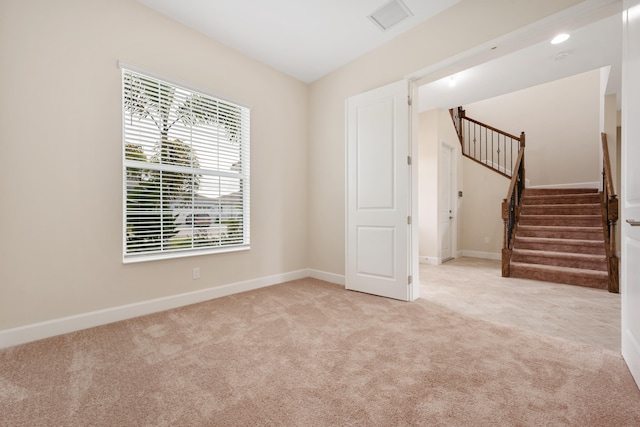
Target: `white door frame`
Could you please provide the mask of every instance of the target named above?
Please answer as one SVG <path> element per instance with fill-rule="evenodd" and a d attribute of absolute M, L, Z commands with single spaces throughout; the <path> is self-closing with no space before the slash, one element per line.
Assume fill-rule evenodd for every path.
<path fill-rule="evenodd" d="M 640 252 L 640 226 L 632 226 L 628 221 L 640 221 L 640 175 L 637 171 L 637 160 L 640 156 L 640 125 L 637 120 L 640 112 L 640 83 L 636 80 L 640 69 L 640 44 L 637 40 L 640 35 L 640 0 L 624 0 L 623 34 L 622 109 L 622 182 L 620 228 L 621 226 L 621 267 L 620 271 L 621 313 L 621 342 L 622 354 L 636 382 L 640 387 L 640 315 L 639 311 L 640 295 L 640 268 L 637 263 Z"/>

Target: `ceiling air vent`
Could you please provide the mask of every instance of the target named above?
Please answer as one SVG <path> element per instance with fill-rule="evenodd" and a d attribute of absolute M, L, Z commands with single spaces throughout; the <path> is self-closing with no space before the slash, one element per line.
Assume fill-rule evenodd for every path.
<path fill-rule="evenodd" d="M 368 16 L 382 31 L 384 31 L 413 15 L 411 12 L 401 0 L 393 0 Z"/>

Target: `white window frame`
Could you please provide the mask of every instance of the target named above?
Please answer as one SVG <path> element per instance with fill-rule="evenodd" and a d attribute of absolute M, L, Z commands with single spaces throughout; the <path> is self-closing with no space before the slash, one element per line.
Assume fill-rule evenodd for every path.
<path fill-rule="evenodd" d="M 240 251 L 250 249 L 250 162 L 250 108 L 237 103 L 222 99 L 182 84 L 177 84 L 131 66 L 120 64 L 122 71 L 122 100 L 121 104 L 123 121 L 122 134 L 123 193 L 123 262 L 127 263 Z M 146 82 L 157 82 L 159 88 L 170 88 L 180 94 L 170 100 L 172 111 L 174 99 L 193 100 L 193 117 L 205 117 L 210 123 L 193 123 L 184 124 L 182 120 L 172 117 L 180 134 L 173 140 L 182 147 L 191 147 L 189 158 L 194 159 L 200 153 L 205 159 L 207 166 L 203 166 L 201 162 L 191 163 L 163 164 L 163 154 L 156 155 L 154 163 L 150 159 L 149 142 L 156 130 L 150 130 L 149 119 L 141 118 L 141 114 L 132 113 L 131 100 L 136 88 L 133 78 Z M 138 200 L 162 200 L 164 196 L 170 193 L 171 184 L 155 179 L 152 187 L 148 185 L 144 188 L 163 188 L 160 192 L 139 189 L 147 182 L 143 178 L 131 179 L 127 174 L 131 171 L 136 172 L 145 171 L 150 176 L 191 176 L 190 191 L 180 191 L 180 200 L 171 203 L 164 200 L 159 204 L 160 209 L 146 209 L 147 216 L 140 213 Z M 207 238 L 197 243 L 198 218 L 202 218 L 203 211 L 216 212 L 206 221 L 217 221 L 218 238 L 214 239 L 207 234 Z M 227 182 L 226 193 L 221 190 L 223 184 L 211 185 L 218 190 L 218 197 L 206 197 L 198 192 L 203 189 L 192 183 L 202 177 L 219 182 Z M 175 153 L 170 142 L 172 137 L 157 127 L 157 139 L 167 142 L 158 144 L 157 152 Z M 144 230 L 146 226 L 158 228 L 158 233 L 136 233 L 131 230 Z M 136 159 L 131 150 L 132 145 L 142 150 L 145 155 Z M 150 245 L 144 237 L 150 235 L 160 238 Z M 172 230 L 168 239 L 163 234 L 165 229 Z M 146 97 L 156 102 L 164 97 Z M 240 159 L 229 168 L 229 161 Z M 165 221 L 171 221 L 171 227 L 165 227 Z M 144 222 L 150 217 L 155 219 L 149 222 Z M 227 168 L 221 166 L 226 160 Z M 237 190 L 230 193 L 232 186 Z M 142 122 L 147 119 L 146 127 Z"/>

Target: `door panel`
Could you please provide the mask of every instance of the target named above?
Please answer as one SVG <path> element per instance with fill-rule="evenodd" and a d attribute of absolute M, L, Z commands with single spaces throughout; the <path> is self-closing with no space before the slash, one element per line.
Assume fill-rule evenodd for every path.
<path fill-rule="evenodd" d="M 621 278 L 622 326 L 622 353 L 636 382 L 640 385 L 640 265 L 640 226 L 633 226 L 627 221 L 640 221 L 640 149 L 640 87 L 640 19 L 640 0 L 628 0 L 624 2 L 623 37 L 622 110 L 622 192 L 621 203 L 622 207 L 621 236 Z"/>
<path fill-rule="evenodd" d="M 376 209 L 388 209 L 393 210 L 395 206 L 395 197 L 394 193 L 395 175 L 394 149 L 396 142 L 394 138 L 394 100 L 390 98 L 367 105 L 361 105 L 357 110 L 357 138 L 359 142 L 355 153 L 357 164 L 356 190 L 359 210 Z"/>
<path fill-rule="evenodd" d="M 408 277 L 411 273 L 410 226 L 407 221 L 410 214 L 410 167 L 407 161 L 410 150 L 408 82 L 402 81 L 347 99 L 347 236 L 345 285 L 347 289 L 369 293 L 402 300 L 409 300 L 411 295 Z"/>
<path fill-rule="evenodd" d="M 357 242 L 358 248 L 358 265 L 357 269 L 358 275 L 376 277 L 384 279 L 393 279 L 395 272 L 395 227 L 372 227 L 364 226 L 358 228 L 357 234 L 358 238 Z"/>

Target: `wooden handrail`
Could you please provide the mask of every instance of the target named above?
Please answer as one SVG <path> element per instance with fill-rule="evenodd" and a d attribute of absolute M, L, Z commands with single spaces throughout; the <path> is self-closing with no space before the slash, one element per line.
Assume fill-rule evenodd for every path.
<path fill-rule="evenodd" d="M 516 136 L 513 135 L 486 124 L 483 123 L 474 119 L 465 116 L 465 120 L 474 123 L 478 125 L 489 129 L 490 130 L 510 138 L 515 140 L 520 141 L 520 137 Z"/>
<path fill-rule="evenodd" d="M 460 143 L 461 147 L 463 147 L 463 136 L 461 132 L 461 121 L 464 117 L 465 113 L 461 106 L 457 108 L 457 111 L 450 107 L 449 111 Z M 456 111 L 458 113 L 456 117 L 456 115 Z"/>
<path fill-rule="evenodd" d="M 609 152 L 606 133 L 602 132 L 601 135 L 603 154 L 603 192 L 602 209 L 603 223 L 605 230 L 605 245 L 608 262 L 608 291 L 614 293 L 619 293 L 619 260 L 616 254 L 616 228 L 618 217 L 619 202 L 615 193 L 612 176 L 611 169 Z"/>
<path fill-rule="evenodd" d="M 511 180 L 506 199 L 508 200 L 515 190 L 518 182 L 518 176 L 519 175 L 515 174 L 511 177 Z M 514 169 L 518 170 L 522 162 L 522 161 L 524 154 L 524 150 L 521 149 L 519 152 Z"/>
<path fill-rule="evenodd" d="M 510 179 L 513 175 L 514 169 L 514 158 L 517 157 L 517 153 L 524 140 L 524 131 L 519 137 L 474 119 L 467 117 L 465 110 L 461 107 L 449 110 L 461 147 L 462 155 Z"/>
<path fill-rule="evenodd" d="M 603 168 L 606 191 L 608 195 L 615 195 L 614 187 L 613 182 L 611 171 L 609 152 L 608 146 L 607 137 L 606 133 L 602 132 L 601 135 L 603 151 Z"/>

